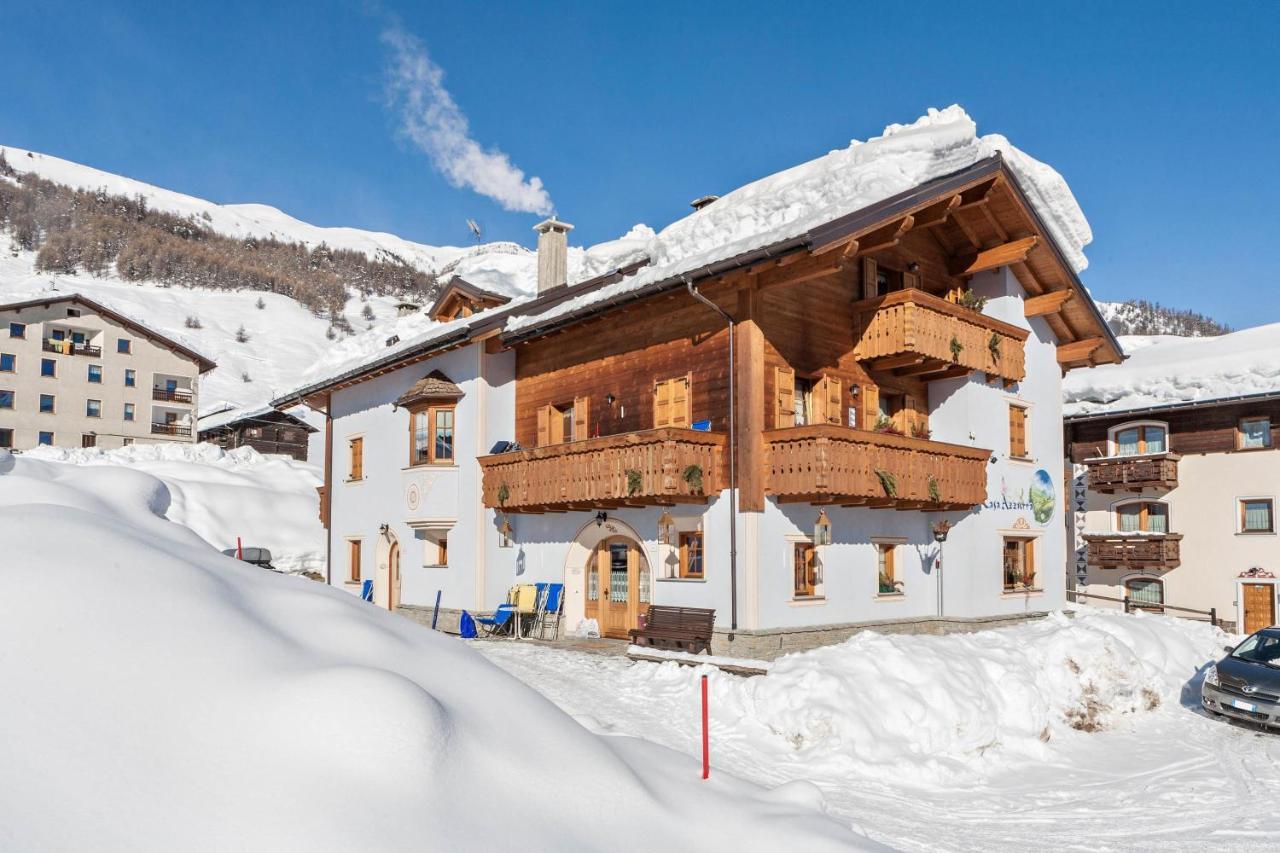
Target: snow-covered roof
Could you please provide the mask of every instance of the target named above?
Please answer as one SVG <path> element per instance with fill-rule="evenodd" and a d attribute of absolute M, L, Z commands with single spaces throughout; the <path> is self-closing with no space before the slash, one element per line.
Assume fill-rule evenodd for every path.
<path fill-rule="evenodd" d="M 1197 402 L 1205 402 L 1280 391 L 1280 323 L 1256 327 L 1216 337 L 1128 336 L 1119 338 L 1129 357 L 1123 364 L 1104 365 L 1085 371 L 1073 371 L 1064 380 L 1064 412 L 1068 417 L 1103 414 Z"/>
<path fill-rule="evenodd" d="M 218 429 L 239 423 L 271 417 L 278 418 L 282 416 L 290 419 L 311 432 L 318 431 L 301 418 L 267 405 L 252 407 L 241 407 L 229 406 L 198 417 L 197 428 L 200 433 Z"/>

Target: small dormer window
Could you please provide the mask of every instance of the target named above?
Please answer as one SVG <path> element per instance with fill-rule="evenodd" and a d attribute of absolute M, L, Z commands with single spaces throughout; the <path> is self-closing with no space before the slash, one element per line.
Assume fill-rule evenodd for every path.
<path fill-rule="evenodd" d="M 81 310 L 76 308 L 67 308 L 66 311 L 66 316 L 70 318 L 77 318 L 81 316 Z"/>
<path fill-rule="evenodd" d="M 1112 438 L 1115 456 L 1130 456 L 1163 453 L 1168 450 L 1166 426 L 1156 424 L 1129 424 L 1115 428 L 1112 432 Z"/>

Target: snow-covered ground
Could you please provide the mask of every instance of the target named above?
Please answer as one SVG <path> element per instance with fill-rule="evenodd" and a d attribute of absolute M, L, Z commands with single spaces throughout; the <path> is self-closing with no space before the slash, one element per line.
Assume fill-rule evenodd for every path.
<path fill-rule="evenodd" d="M 435 633 L 323 584 L 264 571 L 220 555 L 191 530 L 165 517 L 166 486 L 156 477 L 118 465 L 66 465 L 0 451 L 0 584 L 0 685 L 0 851 L 450 851 L 484 848 L 534 851 L 665 850 L 882 849 L 823 813 L 817 790 L 803 782 L 768 790 L 721 774 L 703 784 L 696 761 L 641 739 L 595 735 L 459 640 Z"/>
<path fill-rule="evenodd" d="M 323 483 L 321 467 L 280 455 L 262 455 L 249 446 L 227 451 L 213 445 L 137 444 L 112 450 L 38 447 L 21 454 L 22 467 L 7 483 L 24 474 L 32 484 L 57 481 L 71 488 L 110 489 L 116 484 L 151 495 L 151 508 L 168 520 L 187 528 L 219 552 L 234 547 L 238 536 L 244 546 L 267 547 L 272 553 L 274 567 L 286 572 L 324 572 L 324 532 L 318 518 L 316 487 Z"/>
<path fill-rule="evenodd" d="M 1226 637 L 1208 626 L 1164 617 L 1130 616 L 1086 610 L 1072 620 L 1061 614 L 1019 627 L 949 637 L 859 635 L 840 645 L 778 659 L 765 676 L 747 679 L 703 667 L 643 663 L 516 643 L 483 643 L 484 654 L 542 692 L 594 731 L 635 735 L 697 756 L 700 675 L 710 674 L 713 767 L 768 785 L 804 780 L 819 786 L 832 814 L 859 825 L 873 838 L 899 849 L 920 851 L 1133 850 L 1272 850 L 1280 846 L 1280 738 L 1208 719 L 1198 712 L 1199 668 L 1220 656 Z"/>

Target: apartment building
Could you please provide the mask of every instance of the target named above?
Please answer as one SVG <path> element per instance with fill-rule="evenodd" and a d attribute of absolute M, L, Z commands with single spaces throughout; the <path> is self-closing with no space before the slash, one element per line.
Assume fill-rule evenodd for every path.
<path fill-rule="evenodd" d="M 77 294 L 47 296 L 0 306 L 0 448 L 23 450 L 40 445 L 117 447 L 138 442 L 194 442 L 199 376 L 216 366 L 204 356 L 91 299 Z"/>
<path fill-rule="evenodd" d="M 565 582 L 565 623 L 624 638 L 650 602 L 716 609 L 715 653 L 765 657 L 841 639 L 866 624 L 939 630 L 1018 619 L 1061 607 L 1065 601 L 1061 391 L 1063 371 L 1123 357 L 1058 240 L 1020 184 L 1027 177 L 995 153 L 954 171 L 870 200 L 854 195 L 839 213 L 822 212 L 789 234 L 717 232 L 717 222 L 742 222 L 741 208 L 789 191 L 790 171 L 699 206 L 683 224 L 700 238 L 697 260 L 684 259 L 661 234 L 642 257 L 627 253 L 609 271 L 570 285 L 566 280 L 568 224 L 552 218 L 538 225 L 538 294 L 467 313 L 273 401 L 280 408 L 304 402 L 326 415 L 326 478 L 321 509 L 330 540 L 330 582 L 355 592 L 370 577 L 378 604 L 411 613 L 441 600 L 446 625 L 461 609 L 491 611 L 515 582 Z"/>

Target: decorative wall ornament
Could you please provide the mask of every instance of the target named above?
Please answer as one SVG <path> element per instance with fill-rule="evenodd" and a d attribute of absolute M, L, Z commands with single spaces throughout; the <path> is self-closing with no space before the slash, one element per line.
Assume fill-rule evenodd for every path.
<path fill-rule="evenodd" d="M 417 483 L 412 483 L 406 488 L 405 497 L 406 507 L 411 511 L 416 511 L 421 503 L 421 491 Z"/>
<path fill-rule="evenodd" d="M 1025 517 L 1018 517 L 1012 525 L 1012 529 L 1019 530 L 1026 530 L 1030 529 L 1030 525 Z"/>
<path fill-rule="evenodd" d="M 1239 574 L 1239 578 L 1253 578 L 1274 579 L 1277 575 L 1260 567 L 1253 567 Z"/>

